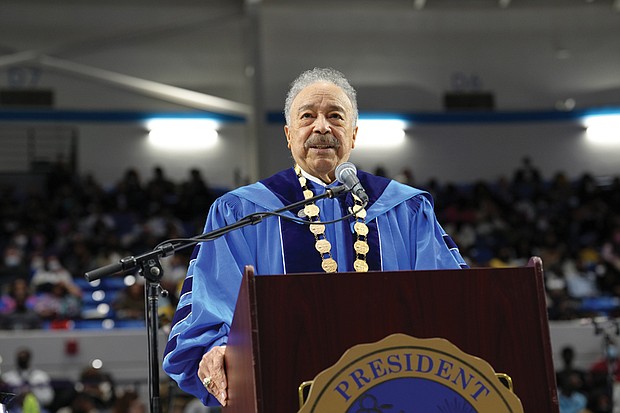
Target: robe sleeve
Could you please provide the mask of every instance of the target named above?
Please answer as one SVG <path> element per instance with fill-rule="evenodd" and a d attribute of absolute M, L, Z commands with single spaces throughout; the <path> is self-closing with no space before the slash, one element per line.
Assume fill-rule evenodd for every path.
<path fill-rule="evenodd" d="M 461 255 L 457 246 L 447 233 L 446 233 L 437 220 L 431 200 L 427 196 L 419 195 L 406 202 L 412 214 L 412 219 L 410 229 L 410 239 L 412 266 L 413 270 L 444 269 L 452 269 L 469 268 Z"/>
<path fill-rule="evenodd" d="M 206 405 L 218 406 L 219 402 L 207 392 L 197 375 L 198 365 L 203 355 L 213 346 L 226 345 L 234 312 L 244 264 L 254 265 L 256 246 L 252 244 L 255 237 L 247 237 L 247 232 L 242 229 L 230 232 L 214 241 L 203 242 L 197 246 L 186 276 L 164 354 L 163 369 L 184 391 L 197 397 Z M 206 233 L 237 221 L 247 214 L 238 198 L 225 195 L 214 203 L 209 212 L 204 232 Z"/>

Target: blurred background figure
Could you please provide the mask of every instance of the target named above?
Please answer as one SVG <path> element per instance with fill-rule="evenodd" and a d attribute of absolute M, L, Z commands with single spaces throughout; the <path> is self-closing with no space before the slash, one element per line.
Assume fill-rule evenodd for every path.
<path fill-rule="evenodd" d="M 25 348 L 17 350 L 16 357 L 16 364 L 14 369 L 2 374 L 2 380 L 16 396 L 11 405 L 19 409 L 37 411 L 33 398 L 29 395 L 33 396 L 42 411 L 46 411 L 45 408 L 54 400 L 54 392 L 50 377 L 45 371 L 31 367 L 32 357 L 31 349 Z"/>
<path fill-rule="evenodd" d="M 116 401 L 116 386 L 111 374 L 103 370 L 88 366 L 82 370 L 79 380 L 76 386 L 77 393 L 71 405 L 70 413 L 110 412 Z"/>
<path fill-rule="evenodd" d="M 559 382 L 559 393 L 558 391 L 559 401 L 560 413 L 591 413 L 587 408 L 587 398 L 583 393 L 578 390 L 583 384 L 578 373 L 573 371 L 565 375 L 561 376 L 561 382 Z"/>
<path fill-rule="evenodd" d="M 75 288 L 75 286 L 64 281 L 59 281 L 51 286 L 49 291 L 41 294 L 38 299 L 34 309 L 41 318 L 51 322 L 53 326 L 60 326 L 68 321 L 79 317 L 81 310 L 81 290 Z"/>
<path fill-rule="evenodd" d="M 130 320 L 141 320 L 145 319 L 145 284 L 143 280 L 137 279 L 136 281 L 124 287 L 113 300 L 112 307 L 116 314 L 117 319 Z"/>
<path fill-rule="evenodd" d="M 30 275 L 30 270 L 22 247 L 21 247 L 15 242 L 13 242 L 4 248 L 3 255 L 3 259 L 0 265 L 0 279 L 2 279 L 4 283 L 9 283 L 17 278 L 22 278 L 29 279 Z"/>
<path fill-rule="evenodd" d="M 145 404 L 141 401 L 138 394 L 134 391 L 126 391 L 117 399 L 110 413 L 146 413 L 147 411 Z"/>
<path fill-rule="evenodd" d="M 7 293 L 0 297 L 0 330 L 24 330 L 41 328 L 42 324 L 41 316 L 34 310 L 38 299 L 30 290 L 29 286 L 26 280 L 22 278 L 16 278 L 10 285 Z"/>
<path fill-rule="evenodd" d="M 561 383 L 566 381 L 566 380 L 575 382 L 573 379 L 565 379 L 569 376 L 575 374 L 579 376 L 579 381 L 581 385 L 575 389 L 581 392 L 586 392 L 588 391 L 590 379 L 586 371 L 578 368 L 574 366 L 575 355 L 575 350 L 572 346 L 568 345 L 561 348 L 561 356 L 562 364 L 556 372 L 557 383 Z"/>

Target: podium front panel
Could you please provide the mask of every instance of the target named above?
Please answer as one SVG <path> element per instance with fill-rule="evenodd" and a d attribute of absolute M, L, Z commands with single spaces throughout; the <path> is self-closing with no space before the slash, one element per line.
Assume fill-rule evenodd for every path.
<path fill-rule="evenodd" d="M 246 360 L 241 369 L 232 372 L 231 386 L 237 375 L 252 379 L 253 396 L 246 389 L 239 397 L 255 397 L 257 412 L 288 413 L 299 410 L 297 389 L 302 382 L 313 379 L 317 374 L 337 362 L 346 350 L 358 344 L 378 341 L 393 333 L 401 333 L 420 338 L 444 338 L 465 352 L 488 362 L 496 372 L 507 374 L 512 378 L 515 392 L 522 402 L 524 411 L 557 413 L 558 409 L 544 292 L 541 273 L 532 267 L 515 268 L 359 273 L 248 276 L 240 295 L 235 319 L 243 316 L 244 323 L 234 321 L 229 344 L 234 346 L 240 336 L 245 338 L 247 344 L 236 350 L 236 354 L 245 353 Z M 236 403 L 231 398 L 231 412 Z M 246 357 L 251 350 L 252 358 Z"/>

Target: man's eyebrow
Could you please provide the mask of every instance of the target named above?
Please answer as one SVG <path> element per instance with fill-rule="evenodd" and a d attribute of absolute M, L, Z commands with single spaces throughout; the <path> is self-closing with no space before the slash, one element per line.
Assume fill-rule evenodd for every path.
<path fill-rule="evenodd" d="M 346 112 L 345 108 L 343 106 L 334 104 L 328 107 L 328 112 L 335 111 L 344 112 L 342 113 Z M 298 112 L 302 112 L 308 110 L 315 110 L 316 106 L 315 104 L 307 104 L 299 107 Z"/>
<path fill-rule="evenodd" d="M 305 104 L 307 105 L 303 105 L 298 108 L 298 112 L 302 112 L 308 110 L 313 110 L 315 105 L 313 104 Z"/>

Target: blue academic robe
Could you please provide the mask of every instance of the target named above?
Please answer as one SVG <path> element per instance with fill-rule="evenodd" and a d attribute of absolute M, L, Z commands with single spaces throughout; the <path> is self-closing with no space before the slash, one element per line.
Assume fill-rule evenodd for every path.
<path fill-rule="evenodd" d="M 176 381 L 183 390 L 196 396 L 208 405 L 218 405 L 218 401 L 207 392 L 196 374 L 201 357 L 212 347 L 226 344 L 233 316 L 243 270 L 246 265 L 252 265 L 257 275 L 321 272 L 321 256 L 314 248 L 314 238 L 307 226 L 278 217 L 266 217 L 262 222 L 235 230 L 215 240 L 199 244 L 190 262 L 164 355 L 163 367 L 167 374 Z M 369 196 L 366 221 L 370 231 L 368 235 L 369 252 L 366 258 L 370 271 L 449 269 L 463 268 L 467 266 L 455 245 L 436 220 L 430 194 L 395 181 L 358 171 L 358 176 Z M 291 168 L 257 183 L 234 190 L 217 199 L 209 211 L 205 228 L 206 233 L 238 221 L 249 214 L 261 211 L 271 211 L 304 199 L 295 171 Z M 353 230 L 354 218 L 326 226 L 325 237 L 332 244 L 331 252 L 338 265 L 338 271 L 353 271 L 355 234 Z M 334 199 L 325 198 L 315 203 L 320 209 L 320 220 L 324 222 L 340 218 L 348 214 L 353 202 L 351 194 Z M 307 185 L 317 195 L 325 192 L 326 188 L 309 180 Z M 293 218 L 299 211 L 291 211 L 284 214 Z M 327 188 L 341 184 L 337 181 Z"/>

